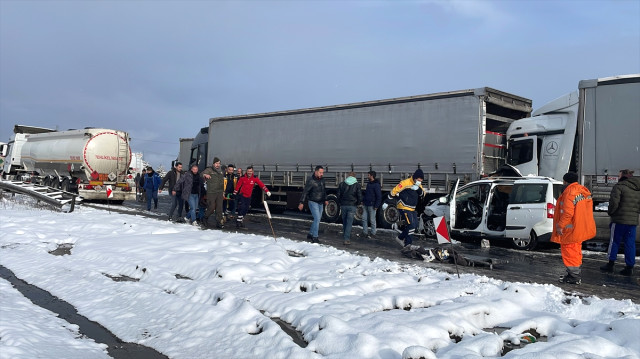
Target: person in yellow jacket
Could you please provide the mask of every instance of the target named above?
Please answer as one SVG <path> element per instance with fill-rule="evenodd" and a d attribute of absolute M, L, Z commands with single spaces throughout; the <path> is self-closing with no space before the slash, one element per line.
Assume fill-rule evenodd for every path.
<path fill-rule="evenodd" d="M 578 183 L 578 175 L 573 172 L 569 172 L 563 176 L 563 182 L 566 187 L 558 199 L 554 214 L 551 241 L 560 244 L 563 262 L 567 270 L 567 274 L 559 279 L 561 283 L 580 284 L 581 280 L 582 250 L 582 242 L 594 237 L 596 233 L 596 227 L 593 212 L 593 203 L 591 195 L 588 189 Z"/>
<path fill-rule="evenodd" d="M 397 196 L 399 198 L 396 206 L 400 213 L 401 218 L 405 223 L 403 230 L 395 239 L 401 246 L 405 247 L 412 244 L 412 235 L 417 227 L 418 219 L 415 211 L 420 199 L 425 193 L 421 185 L 424 175 L 422 169 L 418 169 L 414 172 L 413 176 L 402 181 L 395 187 L 392 190 L 388 197 Z M 383 204 L 383 210 L 386 209 L 387 204 Z"/>
<path fill-rule="evenodd" d="M 235 166 L 232 164 L 228 164 L 226 168 L 223 187 L 224 189 L 224 207 L 223 205 L 225 220 L 229 220 L 233 218 L 232 216 L 236 209 L 236 202 L 234 198 L 231 198 L 234 190 L 237 183 L 238 178 L 235 174 Z"/>

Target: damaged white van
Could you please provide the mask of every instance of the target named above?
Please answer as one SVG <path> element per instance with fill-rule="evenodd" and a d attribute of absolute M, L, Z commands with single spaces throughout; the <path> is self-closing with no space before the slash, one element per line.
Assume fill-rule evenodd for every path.
<path fill-rule="evenodd" d="M 557 200 L 562 190 L 562 182 L 546 177 L 510 177 L 508 178 L 491 178 L 475 181 L 459 188 L 457 183 L 452 193 L 449 208 L 451 235 L 456 236 L 463 236 L 492 239 L 510 239 L 515 248 L 523 250 L 533 249 L 540 242 L 546 242 L 550 240 L 553 224 L 553 216 Z"/>

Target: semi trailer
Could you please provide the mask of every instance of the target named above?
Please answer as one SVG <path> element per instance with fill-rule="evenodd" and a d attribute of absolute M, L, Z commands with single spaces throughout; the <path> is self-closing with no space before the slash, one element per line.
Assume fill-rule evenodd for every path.
<path fill-rule="evenodd" d="M 252 165 L 256 174 L 272 191 L 268 202 L 272 208 L 295 209 L 306 181 L 316 165 L 324 165 L 329 204 L 324 209 L 323 217 L 327 221 L 336 221 L 341 213 L 335 194 L 338 186 L 352 170 L 364 187 L 367 183 L 367 172 L 373 170 L 377 172 L 383 191 L 388 192 L 403 179 L 419 168 L 426 174 L 423 184 L 430 199 L 449 192 L 452 185 L 459 179 L 464 183 L 478 179 L 499 169 L 505 162 L 506 141 L 505 133 L 512 121 L 530 116 L 532 100 L 490 88 L 482 88 L 329 106 L 265 113 L 210 118 L 208 128 L 203 128 L 193 142 L 191 159 L 198 162 L 201 168 L 211 164 L 206 161 L 218 156 L 225 163 L 233 163 L 242 168 Z M 387 227 L 398 220 L 398 213 L 393 205 L 378 213 L 378 219 Z"/>
<path fill-rule="evenodd" d="M 17 179 L 58 188 L 70 192 L 76 192 L 86 200 L 104 200 L 109 199 L 114 201 L 135 200 L 135 186 L 128 171 L 131 160 L 131 153 L 129 136 L 126 132 L 99 128 L 91 128 L 63 131 L 17 124 L 14 128 L 14 134 L 8 144 L 8 150 L 3 169 L 3 179 Z"/>
<path fill-rule="evenodd" d="M 522 175 L 539 175 L 561 180 L 564 174 L 571 170 L 579 175 L 580 180 L 591 192 L 595 203 L 607 201 L 612 187 L 618 181 L 618 172 L 622 169 L 630 169 L 640 174 L 640 74 L 635 74 L 579 81 L 577 90 L 561 97 L 537 109 L 531 117 L 514 121 L 507 130 L 508 150 L 507 163 L 519 170 Z"/>

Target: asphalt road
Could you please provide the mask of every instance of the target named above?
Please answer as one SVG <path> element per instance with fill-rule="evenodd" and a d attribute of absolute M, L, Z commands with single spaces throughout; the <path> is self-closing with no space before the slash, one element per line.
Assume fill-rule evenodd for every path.
<path fill-rule="evenodd" d="M 493 269 L 486 265 L 466 266 L 457 266 L 459 273 L 473 273 L 505 281 L 530 283 L 551 284 L 562 287 L 566 292 L 579 296 L 596 296 L 600 298 L 630 299 L 640 304 L 640 275 L 638 269 L 631 278 L 616 274 L 623 266 L 623 255 L 619 254 L 615 274 L 602 273 L 598 268 L 607 261 L 606 253 L 584 250 L 582 285 L 572 285 L 559 283 L 558 278 L 565 273 L 558 247 L 551 245 L 542 246 L 534 251 L 520 251 L 513 249 L 505 242 L 492 242 L 490 248 L 483 248 L 476 242 L 464 242 L 455 245 L 455 249 L 465 256 L 478 256 L 492 259 L 495 263 Z M 393 240 L 395 232 L 388 230 L 379 230 L 375 240 L 361 239 L 355 235 L 362 229 L 358 226 L 354 226 L 350 246 L 343 245 L 341 224 L 321 223 L 319 236 L 321 244 L 329 245 L 372 258 L 378 257 L 406 264 L 434 268 L 456 275 L 456 265 L 437 261 L 427 262 L 405 257 L 401 254 L 399 245 Z M 276 235 L 300 241 L 307 241 L 306 237 L 311 221 L 311 216 L 307 213 L 285 213 L 285 215 L 273 215 L 272 224 Z M 146 211 L 146 205 L 140 202 L 128 201 L 121 206 L 109 206 L 110 210 L 154 218 L 166 221 L 171 198 L 166 195 L 160 194 L 158 210 Z M 264 211 L 254 210 L 245 219 L 245 232 L 272 236 L 272 231 Z M 421 238 L 413 243 L 428 248 L 437 246 L 436 240 Z M 235 225 L 231 224 L 222 231 L 236 232 Z M 105 209 L 105 205 L 95 205 L 86 203 L 87 206 L 96 206 Z"/>

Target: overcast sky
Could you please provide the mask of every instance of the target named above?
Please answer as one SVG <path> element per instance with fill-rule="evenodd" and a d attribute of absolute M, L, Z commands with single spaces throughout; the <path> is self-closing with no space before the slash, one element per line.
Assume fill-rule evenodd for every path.
<path fill-rule="evenodd" d="M 129 131 L 134 151 L 139 152 L 155 167 L 163 164 L 166 169 L 178 153 L 178 139 L 192 137 L 214 117 L 322 106 L 474 88 L 487 86 L 532 99 L 534 108 L 576 89 L 579 80 L 640 72 L 640 1 L 310 1 L 42 1 L 0 0 L 0 141 L 9 141 L 14 123 L 62 129 L 100 127 Z M 238 146 L 260 134 L 239 134 Z"/>

